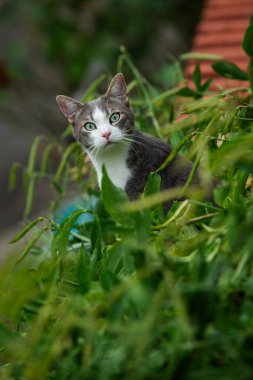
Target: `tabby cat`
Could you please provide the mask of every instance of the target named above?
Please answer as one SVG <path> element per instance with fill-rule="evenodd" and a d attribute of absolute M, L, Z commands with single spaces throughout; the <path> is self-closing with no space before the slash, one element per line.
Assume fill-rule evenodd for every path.
<path fill-rule="evenodd" d="M 61 110 L 73 127 L 73 132 L 74 136 L 81 144 L 92 162 L 97 174 L 99 186 L 101 187 L 102 175 L 102 168 L 104 164 L 108 174 L 112 182 L 126 192 L 130 200 L 136 199 L 143 191 L 150 173 L 156 171 L 166 159 L 172 150 L 164 141 L 149 134 L 141 132 L 135 128 L 135 116 L 127 95 L 126 83 L 122 74 L 118 73 L 112 80 L 110 85 L 105 95 L 89 102 L 83 103 L 66 96 L 58 95 L 56 99 Z M 184 184 L 191 170 L 192 164 L 179 156 L 176 156 L 172 162 L 159 173 L 161 177 L 161 190 L 181 186 Z M 165 204 L 165 212 L 170 208 L 171 203 Z M 193 182 L 198 182 L 198 173 L 194 177 Z"/>

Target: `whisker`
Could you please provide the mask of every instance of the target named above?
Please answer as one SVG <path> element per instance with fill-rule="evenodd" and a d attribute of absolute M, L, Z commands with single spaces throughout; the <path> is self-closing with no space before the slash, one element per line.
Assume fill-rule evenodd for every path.
<path fill-rule="evenodd" d="M 90 153 L 91 156 L 93 153 L 97 148 L 95 145 L 93 149 Z"/>
<path fill-rule="evenodd" d="M 98 146 L 97 151 L 95 154 L 95 160 L 100 149 L 99 148 Z"/>
<path fill-rule="evenodd" d="M 131 142 L 138 145 L 138 144 L 146 148 L 147 149 L 146 145 L 143 143 L 139 141 L 133 140 L 135 139 L 130 139 L 123 136 L 123 139 L 126 141 Z"/>
<path fill-rule="evenodd" d="M 92 144 L 88 149 L 90 155 L 91 155 L 95 152 L 93 151 L 96 151 L 97 148 L 98 150 L 101 149 L 94 144 Z"/>
<path fill-rule="evenodd" d="M 141 137 L 136 135 L 134 136 L 133 137 L 134 141 L 138 141 L 144 144 L 145 144 L 145 143 Z"/>
<path fill-rule="evenodd" d="M 131 139 L 129 139 L 123 136 L 123 141 L 121 142 L 124 142 L 126 144 L 138 155 L 137 151 L 134 149 L 131 143 L 135 143 L 141 145 L 147 149 L 147 147 L 145 145 L 135 141 Z M 130 145 L 129 143 L 130 141 Z"/>
<path fill-rule="evenodd" d="M 138 156 L 138 154 L 136 150 L 131 146 L 131 143 L 130 145 L 128 144 L 124 141 L 122 141 L 122 143 L 129 146 L 131 150 L 132 149 L 134 151 L 137 156 Z"/>
<path fill-rule="evenodd" d="M 87 150 L 91 149 L 95 147 L 95 144 L 90 145 L 87 149 Z"/>
<path fill-rule="evenodd" d="M 123 133 L 123 136 L 130 138 L 134 138 L 137 139 L 140 138 L 138 139 L 142 138 L 139 136 L 127 133 Z"/>
<path fill-rule="evenodd" d="M 83 159 L 86 154 L 86 153 L 82 151 L 79 155 L 75 157 L 75 163 L 77 163 L 82 159 Z"/>

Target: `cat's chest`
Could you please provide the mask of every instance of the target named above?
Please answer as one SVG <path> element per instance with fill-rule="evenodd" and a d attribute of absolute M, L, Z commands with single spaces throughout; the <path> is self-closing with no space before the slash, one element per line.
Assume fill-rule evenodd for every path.
<path fill-rule="evenodd" d="M 131 172 L 127 164 L 128 150 L 124 145 L 122 146 L 118 146 L 109 148 L 104 150 L 98 154 L 94 156 L 89 156 L 97 172 L 98 182 L 101 189 L 102 175 L 102 169 L 103 165 L 105 165 L 108 175 L 111 181 L 118 187 L 124 190 L 127 182 L 131 176 Z"/>

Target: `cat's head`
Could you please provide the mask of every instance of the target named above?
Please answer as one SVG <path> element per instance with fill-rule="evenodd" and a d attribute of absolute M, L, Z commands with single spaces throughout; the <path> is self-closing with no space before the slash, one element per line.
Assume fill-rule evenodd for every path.
<path fill-rule="evenodd" d="M 82 103 L 67 96 L 59 95 L 55 98 L 61 110 L 73 127 L 73 133 L 75 138 L 80 141 L 84 148 L 91 151 L 95 151 L 103 149 L 107 149 L 119 143 L 127 143 L 128 136 L 131 135 L 134 128 L 134 112 L 129 104 L 125 81 L 122 74 L 118 73 L 112 80 L 110 85 L 105 95 L 92 101 L 86 103 Z"/>

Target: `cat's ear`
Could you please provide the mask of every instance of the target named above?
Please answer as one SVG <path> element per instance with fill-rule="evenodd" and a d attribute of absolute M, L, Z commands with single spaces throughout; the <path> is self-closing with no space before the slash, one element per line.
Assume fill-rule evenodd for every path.
<path fill-rule="evenodd" d="M 69 121 L 70 123 L 74 121 L 75 117 L 77 112 L 81 109 L 82 105 L 81 103 L 69 97 L 62 95 L 58 95 L 56 98 L 56 100 L 61 110 L 64 115 Z"/>
<path fill-rule="evenodd" d="M 127 90 L 125 80 L 123 74 L 119 73 L 115 75 L 111 82 L 106 94 L 106 96 L 117 98 L 120 98 L 125 101 L 128 102 Z"/>

